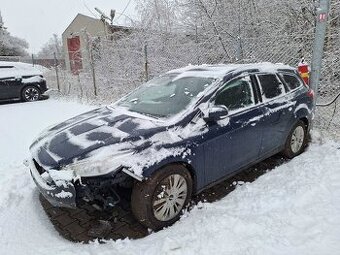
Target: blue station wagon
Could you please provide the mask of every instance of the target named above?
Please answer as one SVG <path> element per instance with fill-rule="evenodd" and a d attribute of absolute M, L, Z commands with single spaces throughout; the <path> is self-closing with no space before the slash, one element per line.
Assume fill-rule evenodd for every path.
<path fill-rule="evenodd" d="M 114 104 L 85 113 L 47 129 L 36 139 L 30 147 L 31 158 L 26 161 L 34 180 L 43 196 L 54 206 L 76 208 L 85 203 L 98 205 L 108 210 L 120 203 L 122 195 L 129 194 L 133 214 L 146 227 L 157 230 L 170 225 L 177 220 L 190 201 L 191 196 L 281 151 L 287 158 L 292 158 L 302 153 L 306 145 L 313 111 L 313 92 L 301 79 L 296 69 L 282 64 L 259 63 L 236 65 L 211 65 L 191 66 L 168 72 L 144 84 Z"/>

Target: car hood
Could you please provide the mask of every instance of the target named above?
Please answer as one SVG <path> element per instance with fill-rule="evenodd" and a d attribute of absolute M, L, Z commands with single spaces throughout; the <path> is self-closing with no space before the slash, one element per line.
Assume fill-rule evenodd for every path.
<path fill-rule="evenodd" d="M 116 145 L 112 153 L 119 153 L 119 151 L 134 150 L 148 146 L 152 142 L 147 138 L 155 134 L 166 130 L 166 127 L 162 121 L 135 113 L 130 112 L 121 108 L 116 108 L 104 107 L 80 115 L 61 123 L 47 129 L 36 139 L 30 147 L 30 150 L 33 157 L 40 165 L 48 169 L 58 169 L 73 162 L 87 158 L 90 153 L 102 147 Z"/>

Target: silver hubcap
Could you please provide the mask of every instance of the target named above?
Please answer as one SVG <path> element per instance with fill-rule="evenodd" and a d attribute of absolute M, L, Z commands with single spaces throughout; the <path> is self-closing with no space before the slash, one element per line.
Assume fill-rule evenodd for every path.
<path fill-rule="evenodd" d="M 174 174 L 166 178 L 160 183 L 156 192 L 153 199 L 153 212 L 156 219 L 160 221 L 167 221 L 172 219 L 176 217 L 181 211 L 183 207 L 187 197 L 187 183 L 184 177 L 178 174 Z"/>
<path fill-rule="evenodd" d="M 304 138 L 305 136 L 303 127 L 299 126 L 294 130 L 294 131 L 291 138 L 291 149 L 293 153 L 297 153 L 302 147 L 304 140 Z"/>
<path fill-rule="evenodd" d="M 24 95 L 26 100 L 29 101 L 35 101 L 39 99 L 39 93 L 37 89 L 33 88 L 29 88 L 25 90 Z"/>

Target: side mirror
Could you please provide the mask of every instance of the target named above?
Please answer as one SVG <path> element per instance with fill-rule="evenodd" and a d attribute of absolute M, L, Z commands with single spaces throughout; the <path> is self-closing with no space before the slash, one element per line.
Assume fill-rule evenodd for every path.
<path fill-rule="evenodd" d="M 209 110 L 208 115 L 209 116 L 204 117 L 204 119 L 207 123 L 208 122 L 216 121 L 224 119 L 228 116 L 228 110 L 226 106 L 222 105 L 215 105 Z"/>

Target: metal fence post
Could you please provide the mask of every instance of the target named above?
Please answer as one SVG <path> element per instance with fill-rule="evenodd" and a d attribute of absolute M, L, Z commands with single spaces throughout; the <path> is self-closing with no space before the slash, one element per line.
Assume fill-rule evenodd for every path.
<path fill-rule="evenodd" d="M 199 45 L 198 30 L 198 28 L 196 24 L 195 26 L 195 39 L 196 49 L 197 65 L 200 65 L 200 55 L 199 51 L 200 53 Z"/>
<path fill-rule="evenodd" d="M 90 41 L 89 36 L 86 30 L 84 30 L 84 34 L 86 39 L 86 46 L 88 53 L 92 75 L 93 84 L 94 90 L 94 94 L 96 97 L 98 93 L 97 92 L 96 76 L 94 63 L 94 59 L 92 51 L 92 45 Z"/>
<path fill-rule="evenodd" d="M 59 93 L 60 91 L 60 83 L 59 79 L 58 66 L 58 61 L 56 57 L 56 53 L 54 51 L 54 61 L 56 76 L 57 82 L 57 86 Z"/>
<path fill-rule="evenodd" d="M 31 55 L 32 61 L 32 65 L 34 68 L 35 65 L 34 54 Z"/>
<path fill-rule="evenodd" d="M 236 55 L 236 59 L 238 62 L 242 62 L 243 58 L 243 51 L 242 40 L 240 36 L 237 37 L 237 43 L 236 41 L 237 46 Z"/>
<path fill-rule="evenodd" d="M 149 74 L 148 59 L 148 54 L 147 43 L 145 43 L 144 48 L 144 61 L 145 77 L 146 81 L 150 80 L 149 79 Z"/>
<path fill-rule="evenodd" d="M 311 67 L 311 75 L 310 82 L 311 88 L 315 91 L 314 108 L 315 112 L 316 101 L 318 96 L 318 88 L 320 80 L 324 47 L 326 32 L 327 24 L 327 20 L 330 7 L 330 0 L 321 0 L 316 12 L 317 18 L 314 43 L 313 46 L 313 53 Z"/>

